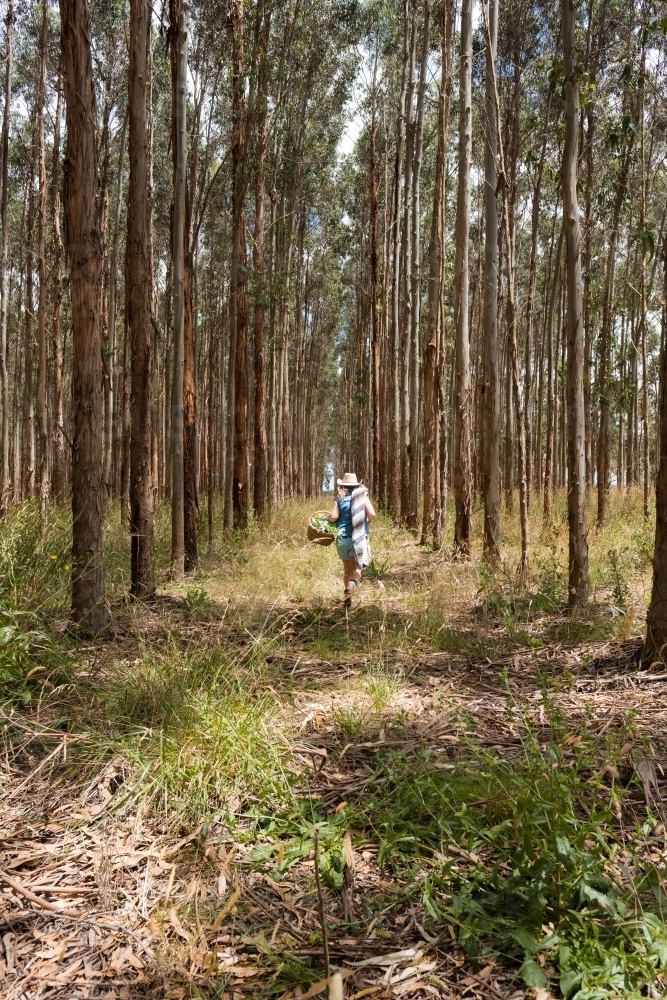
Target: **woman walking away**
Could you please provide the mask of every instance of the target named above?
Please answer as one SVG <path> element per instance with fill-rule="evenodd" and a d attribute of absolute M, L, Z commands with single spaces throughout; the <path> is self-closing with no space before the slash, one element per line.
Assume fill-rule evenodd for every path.
<path fill-rule="evenodd" d="M 367 490 L 353 473 L 346 473 L 343 479 L 338 479 L 338 496 L 333 505 L 328 520 L 337 523 L 340 532 L 337 547 L 338 555 L 343 563 L 345 606 L 350 607 L 352 603 L 352 594 L 361 581 L 362 569 L 370 563 L 370 549 L 368 539 L 370 522 L 374 520 L 376 513 L 370 501 Z"/>

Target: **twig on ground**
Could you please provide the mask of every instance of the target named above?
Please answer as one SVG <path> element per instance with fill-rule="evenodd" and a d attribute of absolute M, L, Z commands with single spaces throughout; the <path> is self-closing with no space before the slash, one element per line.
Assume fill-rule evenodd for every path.
<path fill-rule="evenodd" d="M 0 879 L 10 886 L 17 893 L 44 910 L 50 915 L 80 923 L 97 927 L 101 930 L 114 930 L 125 934 L 134 939 L 140 946 L 142 950 L 147 950 L 147 943 L 140 938 L 135 932 L 120 924 L 99 921 L 68 909 L 62 909 L 33 893 L 19 882 L 13 879 L 0 869 Z"/>
<path fill-rule="evenodd" d="M 67 909 L 62 909 L 53 904 L 34 893 L 19 882 L 7 875 L 4 871 L 0 870 L 0 879 L 10 886 L 17 893 L 43 909 L 56 914 L 81 919 L 81 913 Z"/>

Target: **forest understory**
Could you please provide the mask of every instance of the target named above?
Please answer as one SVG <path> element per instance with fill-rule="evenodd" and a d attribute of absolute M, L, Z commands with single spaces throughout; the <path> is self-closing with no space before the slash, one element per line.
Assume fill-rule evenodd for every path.
<path fill-rule="evenodd" d="M 161 582 L 155 601 L 127 603 L 127 541 L 114 508 L 106 521 L 104 561 L 112 624 L 100 640 L 83 642 L 69 631 L 68 516 L 55 510 L 43 535 L 36 503 L 10 510 L 2 535 L 0 670 L 3 745 L 1 790 L 0 993 L 5 999 L 323 997 L 328 973 L 343 969 L 346 997 L 548 998 L 664 995 L 667 946 L 664 900 L 667 672 L 640 659 L 650 574 L 651 522 L 643 522 L 641 493 L 612 491 L 606 527 L 590 534 L 592 601 L 584 617 L 567 613 L 567 499 L 556 494 L 553 525 L 544 530 L 537 502 L 532 513 L 532 574 L 520 588 L 514 573 L 520 550 L 518 518 L 504 515 L 504 563 L 492 571 L 481 560 L 481 538 L 474 537 L 472 560 L 461 563 L 422 548 L 382 517 L 372 531 L 374 559 L 355 606 L 345 611 L 335 552 L 307 545 L 303 528 L 311 508 L 295 502 L 277 513 L 270 527 L 222 542 L 183 585 L 169 584 L 169 510 L 156 512 L 156 555 Z"/>

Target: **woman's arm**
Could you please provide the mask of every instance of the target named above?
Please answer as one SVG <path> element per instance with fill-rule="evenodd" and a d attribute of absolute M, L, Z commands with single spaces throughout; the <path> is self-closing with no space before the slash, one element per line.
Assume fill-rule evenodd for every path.
<path fill-rule="evenodd" d="M 371 502 L 369 497 L 367 495 L 365 502 L 366 519 L 371 522 L 376 518 L 376 513 L 374 508 Z"/>
<path fill-rule="evenodd" d="M 330 521 L 334 522 L 339 519 L 339 509 L 338 504 L 336 499 L 334 502 L 328 518 Z"/>

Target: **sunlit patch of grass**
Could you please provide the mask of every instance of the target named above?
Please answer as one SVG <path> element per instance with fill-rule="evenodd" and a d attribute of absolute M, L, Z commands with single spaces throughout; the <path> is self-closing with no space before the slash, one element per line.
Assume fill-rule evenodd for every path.
<path fill-rule="evenodd" d="M 334 722 L 345 739 L 356 739 L 361 737 L 368 728 L 372 712 L 368 704 L 358 697 L 350 696 L 338 703 L 334 708 L 332 713 Z"/>
<path fill-rule="evenodd" d="M 255 664 L 234 661 L 217 648 L 207 655 L 171 656 L 147 655 L 129 668 L 121 663 L 96 693 L 82 691 L 78 705 L 70 706 L 71 725 L 87 728 L 91 735 L 90 743 L 101 761 L 119 757 L 130 763 L 134 777 L 128 782 L 136 794 L 151 801 L 159 811 L 183 814 L 192 822 L 216 812 L 239 811 L 252 802 L 262 801 L 267 808 L 278 803 L 284 808 L 292 793 L 285 742 L 289 733 L 281 706 L 271 689 L 270 678 L 261 676 Z"/>
<path fill-rule="evenodd" d="M 379 660 L 370 666 L 365 678 L 365 689 L 372 703 L 375 712 L 379 713 L 384 711 L 389 706 L 399 689 L 402 681 L 402 675 L 395 670 L 387 668 L 383 661 Z"/>
<path fill-rule="evenodd" d="M 547 634 L 550 641 L 560 642 L 564 641 L 571 642 L 586 642 L 603 641 L 616 636 L 618 629 L 618 623 L 611 619 L 605 620 L 592 620 L 573 618 L 560 621 L 548 627 Z"/>

